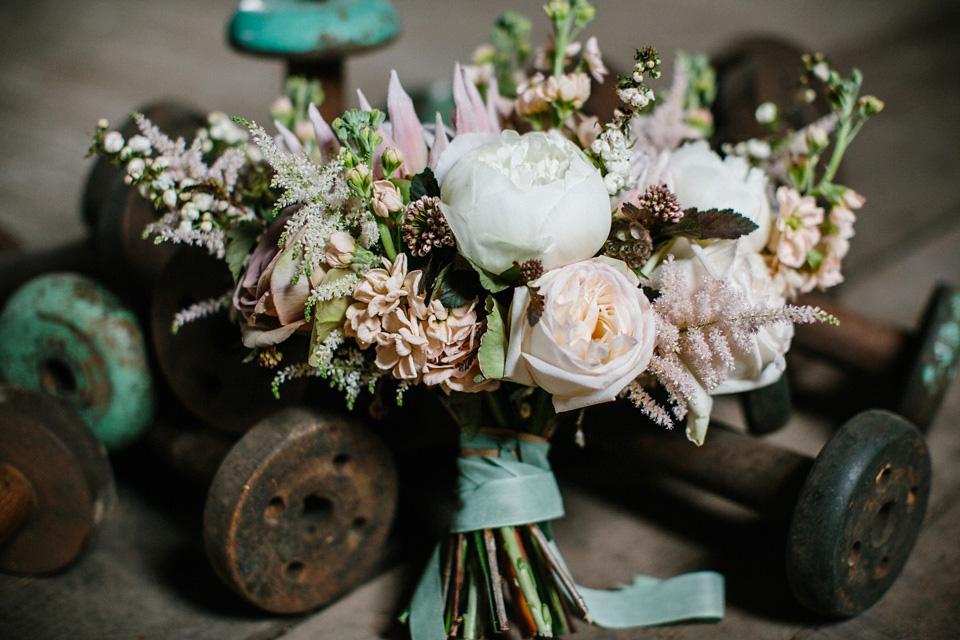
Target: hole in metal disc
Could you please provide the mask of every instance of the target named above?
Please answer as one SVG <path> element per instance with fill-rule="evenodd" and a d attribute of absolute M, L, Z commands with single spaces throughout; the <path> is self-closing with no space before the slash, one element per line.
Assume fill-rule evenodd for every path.
<path fill-rule="evenodd" d="M 892 468 L 890 464 L 887 464 L 880 472 L 876 478 L 876 484 L 883 484 L 889 481 L 891 477 L 892 472 Z"/>
<path fill-rule="evenodd" d="M 340 453 L 333 458 L 333 461 L 336 466 L 342 466 L 349 462 L 351 458 L 350 458 L 349 454 L 345 453 Z"/>
<path fill-rule="evenodd" d="M 875 578 L 882 579 L 888 573 L 889 569 L 890 560 L 889 556 L 884 555 L 879 562 L 876 568 L 875 573 Z"/>
<path fill-rule="evenodd" d="M 291 582 L 298 582 L 302 577 L 305 566 L 303 562 L 297 561 L 292 561 L 285 566 L 283 572 L 285 579 Z"/>
<path fill-rule="evenodd" d="M 315 533 L 319 530 L 330 525 L 333 518 L 334 506 L 331 500 L 324 496 L 317 493 L 313 493 L 305 497 L 303 501 L 303 525 L 306 531 L 310 533 Z"/>
<path fill-rule="evenodd" d="M 912 486 L 909 491 L 906 500 L 906 505 L 907 513 L 912 513 L 914 510 L 916 505 L 919 487 L 915 486 Z"/>
<path fill-rule="evenodd" d="M 269 524 L 276 524 L 276 523 L 286 510 L 286 500 L 280 495 L 272 497 L 264 511 L 264 520 Z"/>
<path fill-rule="evenodd" d="M 856 540 L 852 545 L 850 551 L 847 562 L 848 566 L 852 568 L 859 564 L 861 558 L 862 544 L 860 540 Z"/>
<path fill-rule="evenodd" d="M 895 503 L 891 500 L 883 504 L 874 519 L 871 531 L 871 542 L 876 546 L 880 546 L 887 542 L 891 536 L 896 526 L 898 519 L 898 515 Z"/>
<path fill-rule="evenodd" d="M 76 392 L 78 387 L 77 379 L 71 366 L 59 358 L 51 358 L 42 361 L 39 365 L 39 371 L 42 385 L 46 391 L 52 394 L 60 396 L 70 395 Z"/>
<path fill-rule="evenodd" d="M 352 522 L 352 528 L 354 531 L 358 531 L 365 527 L 368 521 L 366 517 L 361 516 L 357 516 Z"/>

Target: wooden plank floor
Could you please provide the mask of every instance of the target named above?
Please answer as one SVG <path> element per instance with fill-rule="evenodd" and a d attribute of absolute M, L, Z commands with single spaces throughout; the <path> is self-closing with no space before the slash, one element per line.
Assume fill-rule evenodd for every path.
<path fill-rule="evenodd" d="M 633 47 L 651 42 L 662 50 L 716 51 L 746 33 L 774 33 L 831 54 L 842 69 L 855 65 L 865 71 L 866 90 L 886 100 L 885 112 L 866 127 L 847 158 L 847 181 L 866 196 L 839 297 L 868 315 L 909 328 L 937 280 L 960 284 L 960 52 L 960 7 L 941 1 L 848 3 L 839 0 L 759 3 L 701 0 L 603 1 L 593 28 L 609 61 L 627 68 Z M 28 249 L 53 246 L 84 233 L 77 204 L 89 165 L 83 162 L 90 132 L 100 116 L 119 121 L 130 109 L 164 96 L 262 121 L 280 85 L 281 64 L 232 54 L 223 43 L 223 32 L 235 0 L 137 2 L 12 0 L 0 4 L 0 225 L 18 235 Z M 616 632 L 581 627 L 580 638 L 734 639 L 959 638 L 960 626 L 960 384 L 955 382 L 929 436 L 935 476 L 928 516 L 915 551 L 894 587 L 868 612 L 842 623 L 814 619 L 792 602 L 774 566 L 776 531 L 742 511 L 708 499 L 695 506 L 638 491 L 615 497 L 594 491 L 568 473 L 563 480 L 567 517 L 556 525 L 559 543 L 579 580 L 590 586 L 611 586 L 637 572 L 663 577 L 696 569 L 722 569 L 728 576 L 728 614 L 724 622 Z M 95 549 L 63 576 L 40 579 L 0 578 L 0 638 L 73 639 L 362 639 L 403 636 L 391 622 L 410 590 L 415 563 L 398 565 L 326 609 L 306 617 L 267 616 L 237 601 L 215 578 L 202 551 L 199 517 L 203 492 L 130 455 L 117 458 L 120 504 Z M 395 46 L 349 62 L 347 86 L 360 86 L 375 104 L 384 97 L 388 69 L 396 68 L 408 89 L 449 75 L 453 60 L 466 60 L 500 11 L 515 4 L 538 21 L 538 38 L 545 32 L 538 2 L 448 3 L 442 13 L 430 0 L 402 0 L 399 4 L 406 34 Z M 814 455 L 830 433 L 828 420 L 799 412 L 791 427 L 771 438 L 778 443 Z M 737 422 L 736 406 L 723 402 L 720 413 Z"/>

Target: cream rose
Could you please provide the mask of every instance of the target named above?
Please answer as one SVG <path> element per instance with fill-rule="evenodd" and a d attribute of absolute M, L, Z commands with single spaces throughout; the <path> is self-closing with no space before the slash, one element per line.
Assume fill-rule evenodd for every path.
<path fill-rule="evenodd" d="M 460 253 L 488 271 L 499 274 L 510 268 L 514 263 L 536 258 L 549 270 L 592 257 L 602 246 L 609 234 L 612 208 L 600 173 L 576 145 L 555 132 L 519 134 L 514 131 L 505 131 L 501 134 L 467 134 L 456 137 L 440 159 L 436 173 L 441 185 L 441 208 L 454 235 Z"/>
<path fill-rule="evenodd" d="M 539 386 L 553 395 L 553 405 L 559 413 L 613 400 L 624 387 L 646 369 L 652 356 L 656 334 L 655 315 L 643 292 L 638 288 L 639 280 L 622 262 L 605 258 L 594 258 L 547 272 L 535 283 L 546 304 L 539 321 L 532 327 L 525 316 L 531 295 L 526 287 L 516 288 L 511 308 L 505 378 L 522 384 Z"/>

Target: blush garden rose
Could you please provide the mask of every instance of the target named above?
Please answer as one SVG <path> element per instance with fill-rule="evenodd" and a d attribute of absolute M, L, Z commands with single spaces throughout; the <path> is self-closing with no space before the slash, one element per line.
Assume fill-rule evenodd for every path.
<path fill-rule="evenodd" d="M 494 274 L 500 274 L 516 263 L 538 258 L 546 271 L 592 257 L 601 248 L 609 233 L 611 222 L 610 202 L 600 173 L 576 145 L 555 132 L 519 134 L 513 130 L 501 133 L 458 137 L 441 159 L 437 173 L 441 183 L 441 207 L 462 255 Z"/>
<path fill-rule="evenodd" d="M 525 315 L 531 294 L 525 286 L 515 290 L 511 312 L 505 377 L 521 384 L 536 385 L 551 393 L 556 411 L 567 411 L 613 400 L 624 387 L 646 369 L 653 353 L 656 334 L 655 314 L 639 286 L 639 280 L 622 262 L 606 258 L 594 258 L 547 272 L 535 283 L 546 304 L 538 323 L 531 326 Z"/>

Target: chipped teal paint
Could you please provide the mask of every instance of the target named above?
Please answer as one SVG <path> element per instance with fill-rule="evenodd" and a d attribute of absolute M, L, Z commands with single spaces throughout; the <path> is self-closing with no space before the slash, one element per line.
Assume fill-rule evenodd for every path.
<path fill-rule="evenodd" d="M 241 50 L 264 55 L 297 55 L 320 58 L 340 56 L 350 52 L 385 45 L 399 34 L 399 19 L 392 3 L 386 0 L 328 0 L 324 2 L 299 0 L 242 0 L 229 25 L 228 33 L 231 44 Z"/>
<path fill-rule="evenodd" d="M 952 295 L 949 306 L 950 312 L 950 318 L 942 323 L 938 328 L 932 350 L 932 362 L 925 364 L 923 372 L 923 382 L 928 389 L 935 391 L 950 381 L 955 376 L 960 349 L 960 290 Z"/>
<path fill-rule="evenodd" d="M 109 448 L 116 449 L 130 442 L 150 424 L 154 411 L 153 389 L 142 331 L 134 314 L 122 305 L 118 298 L 96 282 L 76 274 L 61 273 L 42 276 L 29 281 L 11 297 L 0 315 L 0 377 L 20 386 L 49 392 L 64 399 L 90 427 L 100 441 Z"/>

